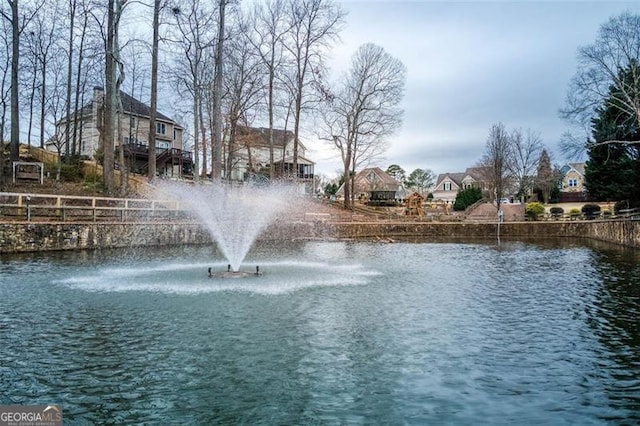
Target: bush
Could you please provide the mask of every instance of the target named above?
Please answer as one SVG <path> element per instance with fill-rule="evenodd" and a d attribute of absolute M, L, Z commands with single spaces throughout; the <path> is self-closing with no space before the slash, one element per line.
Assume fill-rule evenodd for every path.
<path fill-rule="evenodd" d="M 611 217 L 612 213 L 611 210 L 607 209 L 603 210 L 602 213 L 603 217 L 607 218 Z"/>
<path fill-rule="evenodd" d="M 554 207 L 550 208 L 550 213 L 553 218 L 560 218 L 564 213 L 564 209 L 560 207 Z"/>
<path fill-rule="evenodd" d="M 544 214 L 545 210 L 544 206 L 541 203 L 537 202 L 531 202 L 526 205 L 525 212 L 526 217 L 530 219 L 531 220 L 536 220 L 538 219 L 540 215 Z"/>
<path fill-rule="evenodd" d="M 576 208 L 572 208 L 569 212 L 569 215 L 571 219 L 575 219 L 581 216 L 581 212 L 580 210 Z"/>
<path fill-rule="evenodd" d="M 62 164 L 60 170 L 60 176 L 62 181 L 73 182 L 77 182 L 81 180 L 82 176 L 81 169 L 82 168 L 75 164 Z"/>
<path fill-rule="evenodd" d="M 622 210 L 629 209 L 629 204 L 628 200 L 623 200 L 621 201 L 617 201 L 614 205 L 614 212 L 616 215 L 620 214 L 621 209 Z"/>
<path fill-rule="evenodd" d="M 582 208 L 581 210 L 586 219 L 594 219 L 599 216 L 601 209 L 600 205 L 594 204 L 585 204 Z"/>
<path fill-rule="evenodd" d="M 453 207 L 454 211 L 461 211 L 465 210 L 470 206 L 482 199 L 482 192 L 480 188 L 471 187 L 463 190 L 459 191 L 456 197 Z"/>

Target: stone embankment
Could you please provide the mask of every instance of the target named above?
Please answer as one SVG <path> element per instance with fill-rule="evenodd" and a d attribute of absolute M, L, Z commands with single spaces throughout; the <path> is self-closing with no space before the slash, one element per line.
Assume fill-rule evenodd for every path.
<path fill-rule="evenodd" d="M 15 222 L 0 224 L 0 253 L 8 253 L 62 250 L 194 244 L 209 244 L 212 240 L 205 228 L 195 223 L 142 223 L 138 222 L 90 223 L 53 223 Z M 439 240 L 445 239 L 494 238 L 498 235 L 498 225 L 494 223 L 451 223 L 398 221 L 362 222 L 334 222 L 315 220 L 279 221 L 263 232 L 260 239 L 267 240 L 314 239 L 374 239 L 391 240 L 401 238 L 417 238 Z M 626 220 L 605 220 L 600 221 L 516 222 L 501 223 L 499 231 L 501 238 L 585 238 L 613 243 L 640 249 L 640 221 Z"/>

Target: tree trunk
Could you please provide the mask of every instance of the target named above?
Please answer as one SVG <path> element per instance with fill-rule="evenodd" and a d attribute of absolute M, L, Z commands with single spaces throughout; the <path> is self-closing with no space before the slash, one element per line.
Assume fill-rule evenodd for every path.
<path fill-rule="evenodd" d="M 37 73 L 37 60 L 33 60 L 34 65 L 33 76 L 31 83 L 29 103 L 29 119 L 27 139 L 27 144 L 30 150 L 31 146 L 31 139 L 34 111 L 35 93 Z"/>
<path fill-rule="evenodd" d="M 348 145 L 345 157 L 344 166 L 344 204 L 346 208 L 352 208 L 351 197 L 351 163 L 352 153 L 350 148 Z"/>
<path fill-rule="evenodd" d="M 85 36 L 88 20 L 88 13 L 85 12 L 84 18 L 83 29 L 81 37 L 78 55 L 77 73 L 74 106 L 74 125 L 72 141 L 72 151 L 73 155 L 81 155 L 81 140 L 82 131 L 78 137 L 78 128 L 81 127 L 81 123 L 79 124 L 79 111 L 81 107 L 80 102 L 82 64 L 83 60 Z M 80 120 L 82 120 L 81 115 Z"/>
<path fill-rule="evenodd" d="M 157 106 L 158 55 L 159 33 L 159 20 L 160 0 L 154 0 L 153 32 L 152 60 L 151 81 L 150 119 L 149 140 L 149 152 L 148 181 L 152 182 L 156 174 L 156 128 Z"/>
<path fill-rule="evenodd" d="M 65 161 L 69 162 L 71 125 L 70 119 L 71 113 L 71 94 L 73 63 L 73 56 L 74 26 L 76 7 L 76 0 L 70 0 L 70 19 L 68 47 L 69 47 L 67 69 L 66 96 L 66 111 L 65 118 L 66 116 L 65 129 Z"/>
<path fill-rule="evenodd" d="M 199 136 L 198 138 L 199 130 L 200 113 L 199 96 L 197 86 L 194 81 L 193 104 L 193 120 L 194 128 L 193 126 L 194 148 L 194 178 L 197 183 L 200 177 L 199 146 Z"/>
<path fill-rule="evenodd" d="M 103 131 L 101 134 L 102 138 L 103 156 L 103 178 L 105 187 L 107 194 L 112 195 L 115 189 L 114 174 L 114 128 L 115 106 L 115 88 L 116 84 L 114 56 L 114 0 L 108 0 L 107 36 L 106 47 L 105 82 L 106 84 L 103 105 Z"/>
<path fill-rule="evenodd" d="M 213 145 L 212 150 L 212 176 L 214 180 L 219 180 L 221 176 L 222 156 L 222 121 L 221 106 L 222 94 L 223 72 L 223 51 L 225 28 L 225 11 L 227 0 L 219 0 L 219 21 L 218 36 L 216 48 L 214 84 L 213 91 L 213 132 L 212 141 Z"/>
<path fill-rule="evenodd" d="M 271 52 L 271 62 L 269 68 L 268 100 L 268 108 L 269 130 L 268 139 L 269 137 L 269 160 L 270 166 L 269 173 L 270 181 L 272 182 L 275 176 L 274 153 L 273 126 L 274 122 L 273 105 L 274 80 L 275 76 L 273 65 L 275 58 L 274 59 L 275 52 L 275 48 L 272 47 Z"/>
<path fill-rule="evenodd" d="M 46 98 L 47 64 L 46 58 L 43 57 L 42 59 L 41 80 L 41 96 L 40 103 L 41 101 L 40 118 L 40 148 L 44 150 L 45 124 Z"/>
<path fill-rule="evenodd" d="M 20 134 L 19 119 L 19 99 L 18 84 L 19 62 L 20 48 L 19 39 L 20 35 L 18 5 L 18 0 L 14 0 L 9 2 L 12 14 L 12 49 L 11 72 L 11 123 L 10 156 L 10 161 L 19 161 L 19 138 Z"/>

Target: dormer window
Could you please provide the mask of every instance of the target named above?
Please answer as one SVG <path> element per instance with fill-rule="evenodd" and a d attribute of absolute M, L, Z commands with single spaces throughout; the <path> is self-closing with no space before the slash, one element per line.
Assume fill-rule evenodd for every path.
<path fill-rule="evenodd" d="M 444 191 L 451 191 L 452 189 L 452 187 L 451 182 L 445 182 L 444 181 L 443 186 Z"/>

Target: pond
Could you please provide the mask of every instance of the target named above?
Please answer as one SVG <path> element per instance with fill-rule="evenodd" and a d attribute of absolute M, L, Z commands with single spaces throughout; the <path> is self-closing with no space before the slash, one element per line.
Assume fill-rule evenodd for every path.
<path fill-rule="evenodd" d="M 0 404 L 61 404 L 65 424 L 143 423 L 154 424 L 572 424 L 639 423 L 640 411 L 640 254 L 636 251 L 568 242 L 481 241 L 448 243 L 408 242 L 393 243 L 314 241 L 255 246 L 240 270 L 254 271 L 256 265 L 264 275 L 233 279 L 207 278 L 207 268 L 223 271 L 228 267 L 214 247 L 136 248 L 125 250 L 52 253 L 2 257 L 0 269 Z"/>

